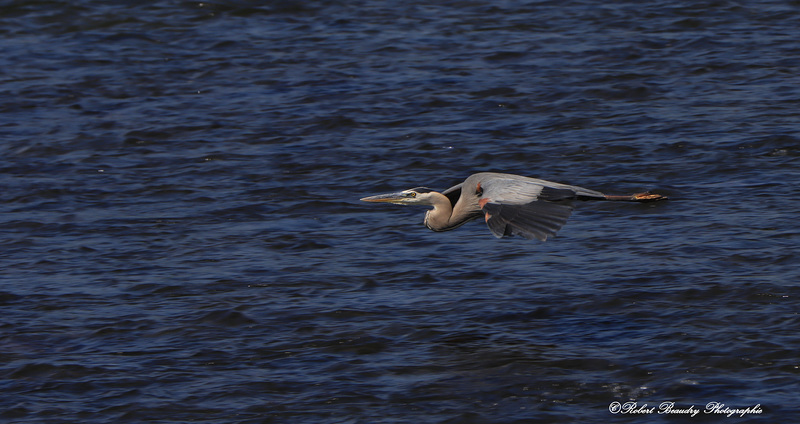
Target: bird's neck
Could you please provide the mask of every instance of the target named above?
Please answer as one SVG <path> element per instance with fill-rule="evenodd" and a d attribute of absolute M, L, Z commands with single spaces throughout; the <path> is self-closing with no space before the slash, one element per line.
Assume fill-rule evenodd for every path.
<path fill-rule="evenodd" d="M 433 192 L 431 198 L 431 204 L 434 208 L 426 212 L 424 224 L 425 223 L 426 227 L 434 231 L 445 231 L 454 227 L 450 222 L 452 215 L 453 208 L 449 199 L 444 194 Z"/>

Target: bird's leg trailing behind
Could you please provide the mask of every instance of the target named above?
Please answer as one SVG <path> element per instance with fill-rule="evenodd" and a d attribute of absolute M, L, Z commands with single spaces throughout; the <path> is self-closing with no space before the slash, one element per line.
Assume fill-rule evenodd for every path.
<path fill-rule="evenodd" d="M 605 195 L 605 200 L 614 201 L 646 202 L 650 202 L 664 200 L 669 199 L 665 196 L 658 194 L 650 193 L 649 191 L 647 192 L 638 193 L 630 195 Z"/>

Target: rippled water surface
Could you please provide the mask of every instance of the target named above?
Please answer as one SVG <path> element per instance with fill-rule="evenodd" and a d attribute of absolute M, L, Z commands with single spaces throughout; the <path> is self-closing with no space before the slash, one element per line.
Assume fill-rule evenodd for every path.
<path fill-rule="evenodd" d="M 0 307 L 0 418 L 5 422 L 318 423 L 791 422 L 800 420 L 800 271 L 798 213 L 800 209 L 800 4 L 795 1 L 598 2 L 586 1 L 346 2 L 184 2 L 12 1 L 0 3 Z M 497 240 L 479 220 L 452 232 L 434 233 L 422 227 L 423 210 L 359 203 L 359 197 L 422 185 L 445 189 L 476 171 L 518 173 L 618 194 L 652 189 L 672 199 L 654 204 L 582 203 L 556 238 L 543 243 L 515 238 Z M 612 413 L 614 401 L 642 406 L 674 401 L 677 409 L 717 402 L 736 409 L 760 405 L 761 414 L 687 416 Z"/>

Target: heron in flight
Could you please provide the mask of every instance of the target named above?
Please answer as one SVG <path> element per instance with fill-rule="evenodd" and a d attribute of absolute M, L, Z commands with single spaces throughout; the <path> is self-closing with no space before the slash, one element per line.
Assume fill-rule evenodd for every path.
<path fill-rule="evenodd" d="M 573 200 L 598 200 L 644 202 L 663 200 L 668 197 L 647 192 L 630 195 L 607 195 L 594 190 L 511 174 L 483 172 L 471 175 L 463 182 L 441 192 L 422 187 L 418 187 L 398 192 L 367 197 L 360 199 L 366 202 L 383 202 L 404 205 L 420 205 L 433 207 L 425 213 L 424 225 L 436 232 L 452 230 L 476 218 L 483 217 L 493 235 L 499 238 L 516 235 L 529 239 L 544 241 L 550 236 L 554 236 L 567 220 L 573 209 Z"/>

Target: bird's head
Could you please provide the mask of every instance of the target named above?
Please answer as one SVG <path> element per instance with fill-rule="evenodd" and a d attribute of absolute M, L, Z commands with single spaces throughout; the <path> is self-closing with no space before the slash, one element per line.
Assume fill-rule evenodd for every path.
<path fill-rule="evenodd" d="M 382 202 L 403 205 L 433 205 L 432 197 L 437 193 L 432 189 L 421 187 L 411 189 L 405 190 L 398 192 L 378 195 L 362 198 L 361 201 L 370 202 Z"/>

